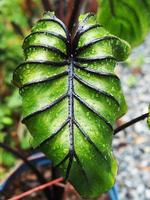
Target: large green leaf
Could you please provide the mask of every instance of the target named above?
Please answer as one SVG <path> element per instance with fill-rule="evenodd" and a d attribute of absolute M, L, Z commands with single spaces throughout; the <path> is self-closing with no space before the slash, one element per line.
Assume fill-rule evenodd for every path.
<path fill-rule="evenodd" d="M 71 182 L 80 194 L 84 197 L 96 197 L 100 194 L 110 189 L 114 183 L 117 170 L 117 164 L 112 152 L 113 123 L 126 112 L 126 104 L 122 92 L 119 78 L 115 75 L 114 70 L 117 61 L 125 60 L 128 55 L 130 48 L 127 43 L 114 36 L 109 34 L 103 27 L 97 24 L 95 16 L 91 14 L 81 16 L 78 28 L 74 37 L 71 42 L 70 36 L 64 24 L 51 13 L 48 12 L 43 19 L 39 20 L 32 30 L 32 32 L 24 41 L 23 47 L 25 54 L 25 61 L 14 71 L 14 83 L 20 88 L 23 104 L 23 123 L 25 123 L 33 137 L 33 147 L 40 147 L 53 162 L 55 166 L 59 168 L 63 176 Z"/>
<path fill-rule="evenodd" d="M 133 47 L 140 44 L 145 38 L 150 29 L 150 1 L 148 0 L 99 0 L 100 7 L 99 8 L 97 17 L 99 22 L 107 28 L 111 33 L 116 35 L 121 38 L 129 42 L 132 46 Z"/>

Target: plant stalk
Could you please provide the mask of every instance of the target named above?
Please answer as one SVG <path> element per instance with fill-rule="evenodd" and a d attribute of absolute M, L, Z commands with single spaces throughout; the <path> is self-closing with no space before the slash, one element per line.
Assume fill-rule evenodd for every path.
<path fill-rule="evenodd" d="M 46 0 L 41 0 L 41 2 L 45 11 L 52 11 L 52 7 L 50 1 Z"/>
<path fill-rule="evenodd" d="M 134 124 L 142 120 L 143 120 L 148 117 L 149 113 L 146 113 L 142 115 L 135 118 L 124 124 L 120 126 L 114 130 L 114 135 L 115 135 L 119 132 Z"/>
<path fill-rule="evenodd" d="M 74 0 L 74 3 L 71 15 L 69 22 L 68 27 L 69 32 L 72 34 L 74 29 L 74 26 L 78 18 L 80 9 L 81 7 L 81 0 Z"/>

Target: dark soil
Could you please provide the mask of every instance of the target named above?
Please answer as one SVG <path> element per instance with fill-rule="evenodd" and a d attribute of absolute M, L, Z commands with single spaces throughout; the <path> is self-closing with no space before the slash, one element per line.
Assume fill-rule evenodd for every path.
<path fill-rule="evenodd" d="M 0 200 L 6 200 L 10 198 L 20 194 L 30 189 L 34 188 L 39 185 L 39 181 L 38 183 L 36 176 L 29 170 L 28 170 L 24 172 L 20 174 L 19 174 L 15 177 L 13 179 L 9 184 L 5 190 L 0 195 Z M 54 194 L 54 199 L 50 198 L 48 199 L 55 200 L 81 200 L 81 199 L 77 193 L 69 183 L 67 184 L 66 185 L 62 197 L 63 198 L 58 197 L 58 193 L 60 192 L 60 188 L 62 190 L 59 186 L 52 187 L 50 188 L 53 194 Z M 32 193 L 31 195 L 24 198 L 21 199 L 23 200 L 47 200 L 47 199 L 43 191 L 38 191 L 40 192 Z M 49 167 L 39 167 L 40 170 L 48 182 L 49 181 L 52 179 L 51 176 L 52 175 L 51 170 Z M 96 200 L 109 200 L 109 199 L 108 195 L 105 194 L 100 197 Z"/>

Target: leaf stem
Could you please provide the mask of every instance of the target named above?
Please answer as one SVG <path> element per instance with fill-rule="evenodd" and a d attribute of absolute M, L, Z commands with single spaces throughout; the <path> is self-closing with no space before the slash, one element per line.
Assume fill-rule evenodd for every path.
<path fill-rule="evenodd" d="M 142 115 L 135 118 L 124 124 L 120 126 L 114 130 L 114 135 L 115 135 L 119 132 L 134 124 L 142 120 L 143 120 L 148 117 L 149 113 L 146 113 Z"/>
<path fill-rule="evenodd" d="M 24 34 L 20 26 L 19 25 L 12 21 L 11 24 L 15 32 L 22 37 L 24 37 Z"/>
<path fill-rule="evenodd" d="M 74 3 L 71 15 L 69 22 L 68 27 L 69 32 L 72 33 L 74 28 L 74 24 L 76 23 L 79 13 L 79 12 L 81 5 L 81 0 L 74 0 Z"/>
<path fill-rule="evenodd" d="M 8 200 L 17 200 L 22 199 L 22 198 L 30 195 L 34 192 L 37 192 L 51 186 L 61 182 L 63 181 L 63 178 L 58 178 L 56 179 L 51 181 L 36 187 L 25 192 L 21 194 L 11 198 Z"/>
<path fill-rule="evenodd" d="M 52 11 L 52 7 L 50 2 L 47 0 L 41 0 L 41 2 L 45 11 Z"/>

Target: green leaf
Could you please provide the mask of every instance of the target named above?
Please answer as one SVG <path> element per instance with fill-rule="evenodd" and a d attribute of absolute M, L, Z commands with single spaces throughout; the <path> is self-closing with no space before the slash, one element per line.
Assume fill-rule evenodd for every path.
<path fill-rule="evenodd" d="M 3 116 L 2 122 L 3 124 L 9 126 L 13 124 L 13 120 L 9 117 L 5 116 L 4 118 Z"/>
<path fill-rule="evenodd" d="M 23 114 L 24 116 L 23 123 L 25 123 L 33 138 L 33 147 L 40 147 L 53 162 L 55 166 L 59 168 L 63 176 L 70 181 L 81 195 L 83 197 L 90 198 L 99 196 L 102 193 L 109 190 L 114 184 L 117 171 L 117 164 L 112 151 L 113 126 L 117 118 L 121 117 L 125 113 L 127 108 L 121 88 L 120 81 L 114 72 L 114 69 L 117 61 L 121 61 L 127 58 L 130 48 L 126 42 L 110 34 L 96 22 L 96 18 L 93 14 L 89 14 L 82 16 L 77 30 L 72 42 L 67 29 L 64 24 L 51 13 L 44 14 L 43 19 L 39 20 L 33 28 L 31 34 L 25 38 L 23 46 L 26 60 L 15 69 L 13 83 L 19 87 L 23 103 Z"/>
<path fill-rule="evenodd" d="M 4 150 L 2 150 L 1 155 L 2 153 L 1 157 L 2 155 L 2 161 L 1 160 L 0 163 L 1 161 L 3 165 L 4 165 L 8 167 L 11 167 L 15 164 L 16 158 L 10 153 Z"/>
<path fill-rule="evenodd" d="M 136 46 L 142 43 L 150 29 L 150 1 L 148 0 L 130 0 L 132 1 L 126 0 L 99 0 L 99 4 L 100 4 L 98 11 L 97 16 L 98 21 L 107 28 L 110 32 L 127 41 L 131 44 L 132 47 Z"/>
<path fill-rule="evenodd" d="M 20 139 L 20 143 L 21 149 L 29 149 L 31 146 L 29 140 L 30 142 L 32 138 L 31 137 L 29 132 L 28 131 L 24 131 L 24 132 L 21 137 Z"/>
<path fill-rule="evenodd" d="M 21 26 L 23 28 L 27 26 L 28 24 L 27 19 L 27 15 L 25 15 L 21 6 L 21 1 L 19 0 L 11 0 L 13 1 L 7 0 L 1 0 L 0 3 L 1 15 L 6 16 L 7 16 L 7 20 L 10 20 L 11 22 L 15 22 L 16 24 Z"/>

